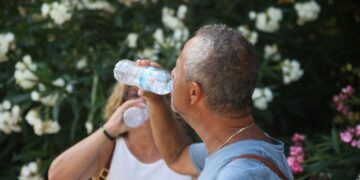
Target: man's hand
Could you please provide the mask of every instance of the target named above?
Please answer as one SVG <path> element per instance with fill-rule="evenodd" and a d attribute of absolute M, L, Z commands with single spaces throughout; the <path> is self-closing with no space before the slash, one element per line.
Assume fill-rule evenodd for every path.
<path fill-rule="evenodd" d="M 140 97 L 144 97 L 146 100 L 147 101 L 155 102 L 159 102 L 163 100 L 164 96 L 160 95 L 158 95 L 154 93 L 147 91 L 143 90 L 139 88 L 138 93 L 138 94 Z M 150 66 L 158 68 L 162 68 L 162 66 L 155 62 L 150 60 L 137 60 L 136 63 L 139 66 Z"/>

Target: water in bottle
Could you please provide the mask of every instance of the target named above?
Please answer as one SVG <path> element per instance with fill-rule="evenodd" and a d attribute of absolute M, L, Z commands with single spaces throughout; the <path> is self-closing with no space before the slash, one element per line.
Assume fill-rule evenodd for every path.
<path fill-rule="evenodd" d="M 129 108 L 124 112 L 123 117 L 124 123 L 129 127 L 133 128 L 137 128 L 138 127 L 145 122 L 148 118 L 147 108 L 145 107 L 140 107 L 134 106 Z"/>
<path fill-rule="evenodd" d="M 167 71 L 159 68 L 151 67 L 145 67 L 137 66 L 134 61 L 126 60 L 121 60 L 115 65 L 114 72 L 114 76 L 116 80 L 125 84 L 130 85 L 136 86 L 144 90 L 153 92 L 154 93 L 162 95 L 170 93 L 172 89 L 172 82 L 170 73 Z"/>

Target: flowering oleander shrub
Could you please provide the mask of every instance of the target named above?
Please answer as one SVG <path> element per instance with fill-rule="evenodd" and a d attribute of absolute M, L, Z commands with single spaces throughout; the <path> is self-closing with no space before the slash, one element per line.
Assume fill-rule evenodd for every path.
<path fill-rule="evenodd" d="M 277 136 L 284 136 L 307 129 L 325 131 L 331 128 L 328 121 L 334 114 L 328 101 L 338 90 L 338 86 L 333 82 L 342 82 L 338 66 L 359 59 L 358 20 L 359 15 L 352 1 L 330 1 L 314 0 L 228 1 L 194 0 L 167 1 L 153 0 L 49 0 L 42 1 L 29 0 L 0 1 L 0 147 L 0 177 L 7 179 L 29 179 L 33 178 L 46 179 L 47 169 L 54 158 L 61 152 L 97 129 L 102 121 L 102 111 L 111 88 L 115 82 L 112 71 L 116 62 L 121 59 L 148 59 L 155 60 L 168 70 L 174 67 L 178 55 L 185 41 L 191 37 L 200 26 L 212 23 L 224 23 L 241 32 L 255 47 L 258 52 L 261 63 L 257 86 L 253 94 L 255 120 L 266 130 Z M 337 122 L 343 122 L 358 117 L 359 113 L 348 107 L 348 113 L 335 118 Z M 337 103 L 343 111 L 351 103 L 348 98 L 341 97 Z M 305 160 L 308 153 L 305 147 Z M 349 39 L 356 43 L 348 43 Z"/>
<path fill-rule="evenodd" d="M 334 119 L 333 127 L 330 133 L 325 133 L 321 134 L 317 133 L 308 136 L 302 135 L 295 133 L 292 139 L 294 145 L 291 146 L 289 151 L 288 162 L 294 175 L 300 179 L 354 179 L 359 178 L 360 172 L 360 149 L 360 123 L 359 125 L 360 116 L 349 115 L 351 114 L 355 114 L 360 110 L 359 105 L 360 101 L 357 100 L 359 96 L 358 90 L 359 86 L 358 81 L 360 79 L 358 67 L 356 67 L 345 77 L 352 83 L 340 88 L 340 91 L 333 96 L 332 106 L 337 113 Z"/>
<path fill-rule="evenodd" d="M 290 148 L 288 159 L 289 165 L 296 179 L 356 179 L 360 173 L 360 167 L 356 165 L 360 163 L 360 149 L 356 146 L 351 146 L 347 141 L 341 140 L 344 132 L 340 132 L 334 127 L 331 132 L 331 133 L 308 136 L 300 145 L 296 143 L 292 146 Z M 352 140 L 357 140 L 359 136 L 355 136 Z"/>

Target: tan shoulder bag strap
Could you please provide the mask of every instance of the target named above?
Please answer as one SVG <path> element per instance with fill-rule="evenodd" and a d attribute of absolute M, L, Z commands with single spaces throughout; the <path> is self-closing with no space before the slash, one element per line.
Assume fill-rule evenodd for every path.
<path fill-rule="evenodd" d="M 249 159 L 253 159 L 257 160 L 261 162 L 268 167 L 276 174 L 282 179 L 285 180 L 287 179 L 285 175 L 283 173 L 278 167 L 279 166 L 275 165 L 273 161 L 267 158 L 252 154 L 245 154 L 241 155 L 235 158 L 236 159 L 245 158 Z"/>
<path fill-rule="evenodd" d="M 109 172 L 109 170 L 111 163 L 114 152 L 116 141 L 114 141 L 113 140 L 111 153 L 106 163 L 106 165 L 101 171 L 99 174 L 99 180 L 106 180 L 106 178 Z"/>

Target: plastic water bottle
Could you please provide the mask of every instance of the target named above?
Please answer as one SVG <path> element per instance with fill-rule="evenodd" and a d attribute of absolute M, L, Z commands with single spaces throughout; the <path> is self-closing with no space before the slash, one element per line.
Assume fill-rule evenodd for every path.
<path fill-rule="evenodd" d="M 167 71 L 159 68 L 151 67 L 145 67 L 137 66 L 135 62 L 128 60 L 124 59 L 119 61 L 115 66 L 114 71 L 114 76 L 116 80 L 125 84 L 130 85 L 136 86 L 146 91 L 150 91 L 157 94 L 162 95 L 170 93 L 172 89 L 172 82 L 170 73 Z"/>
<path fill-rule="evenodd" d="M 145 107 L 139 107 L 135 106 L 129 108 L 124 112 L 123 117 L 124 122 L 128 127 L 132 128 L 136 128 L 138 127 L 145 122 L 148 118 L 147 108 Z"/>

